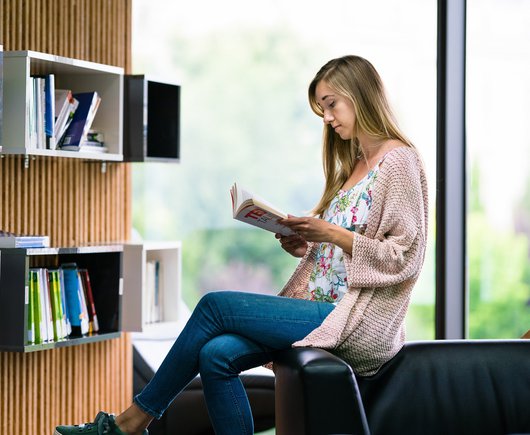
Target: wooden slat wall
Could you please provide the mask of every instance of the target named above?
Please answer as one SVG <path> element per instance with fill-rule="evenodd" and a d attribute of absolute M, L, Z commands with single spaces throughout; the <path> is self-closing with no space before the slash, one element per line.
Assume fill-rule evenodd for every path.
<path fill-rule="evenodd" d="M 0 159 L 0 229 L 16 232 L 49 234 L 54 246 L 73 246 L 90 242 L 119 241 L 129 239 L 131 224 L 131 169 L 127 163 L 108 163 L 104 174 L 100 163 L 69 159 L 40 157 L 30 159 L 28 168 L 24 167 L 24 156 L 6 156 Z M 117 413 L 129 406 L 132 396 L 132 347 L 130 337 L 124 333 L 120 339 L 28 354 L 0 352 L 0 433 L 15 434 L 50 434 L 56 424 L 78 423 L 91 420 L 100 409 Z M 124 67 L 126 72 L 130 72 L 131 52 L 131 0 L 0 0 L 0 42 L 6 50 L 31 50 Z"/>

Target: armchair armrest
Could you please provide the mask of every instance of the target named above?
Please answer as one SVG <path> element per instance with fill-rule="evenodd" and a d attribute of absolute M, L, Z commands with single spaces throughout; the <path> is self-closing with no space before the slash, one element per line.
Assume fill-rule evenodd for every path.
<path fill-rule="evenodd" d="M 313 348 L 301 348 L 278 352 L 274 360 L 274 369 L 276 377 L 276 398 L 275 402 L 276 430 L 277 435 L 328 435 L 332 434 L 369 435 L 368 423 L 355 377 L 349 365 L 339 358 L 324 350 Z"/>

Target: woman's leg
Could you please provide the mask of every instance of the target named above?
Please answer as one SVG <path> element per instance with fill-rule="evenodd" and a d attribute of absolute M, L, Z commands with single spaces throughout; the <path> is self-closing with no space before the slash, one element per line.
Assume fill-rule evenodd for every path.
<path fill-rule="evenodd" d="M 242 336 L 262 347 L 266 355 L 254 364 L 255 366 L 270 361 L 270 352 L 288 348 L 296 341 L 304 337 L 321 324 L 324 319 L 334 308 L 333 304 L 249 293 L 227 291 L 209 293 L 203 297 L 193 312 L 187 324 L 179 336 L 150 383 L 134 399 L 135 404 L 146 413 L 159 419 L 176 395 L 199 373 L 199 356 L 202 349 L 210 340 L 223 334 L 230 333 Z"/>
<path fill-rule="evenodd" d="M 271 360 L 271 350 L 268 346 L 262 345 L 240 335 L 232 334 L 223 334 L 212 339 L 201 349 L 199 358 L 200 374 L 209 415 L 216 435 L 254 434 L 254 424 L 250 406 L 245 389 L 239 377 L 239 373 L 250 368 L 265 364 Z"/>

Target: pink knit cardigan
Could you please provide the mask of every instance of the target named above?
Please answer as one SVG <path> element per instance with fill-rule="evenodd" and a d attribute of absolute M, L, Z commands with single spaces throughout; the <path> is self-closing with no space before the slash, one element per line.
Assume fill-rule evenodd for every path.
<path fill-rule="evenodd" d="M 355 373 L 364 376 L 374 374 L 401 349 L 405 341 L 404 320 L 410 301 L 411 292 L 420 272 L 424 258 L 427 235 L 428 205 L 428 189 L 422 162 L 415 149 L 408 147 L 398 147 L 387 154 L 374 183 L 373 200 L 364 235 L 355 234 L 351 254 L 344 255 L 348 286 L 348 291 L 320 326 L 303 339 L 294 343 L 292 347 L 316 347 L 326 349 L 339 356 L 350 364 Z M 279 295 L 296 298 L 307 298 L 308 281 L 316 260 L 317 243 L 310 243 L 307 252 Z"/>

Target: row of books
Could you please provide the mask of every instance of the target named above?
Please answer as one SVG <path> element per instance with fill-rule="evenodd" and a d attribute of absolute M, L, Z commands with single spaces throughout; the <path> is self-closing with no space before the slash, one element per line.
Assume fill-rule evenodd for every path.
<path fill-rule="evenodd" d="M 144 320 L 145 318 L 145 323 L 152 323 L 161 322 L 163 319 L 162 309 L 163 305 L 163 295 L 160 289 L 160 262 L 155 260 L 148 260 L 146 263 L 146 271 L 145 284 L 143 288 L 145 293 L 143 299 L 145 302 L 142 306 Z"/>
<path fill-rule="evenodd" d="M 76 263 L 67 263 L 56 269 L 40 268 L 30 268 L 29 273 L 28 317 L 27 340 L 28 344 L 37 344 L 63 340 L 70 336 L 81 336 L 98 332 L 99 327 L 88 270 L 77 267 Z"/>
<path fill-rule="evenodd" d="M 94 140 L 88 136 L 102 97 L 96 91 L 75 93 L 68 89 L 56 89 L 54 73 L 40 76 L 31 76 L 32 90 L 28 106 L 29 132 L 30 147 L 37 149 L 58 149 L 76 151 L 81 150 L 85 147 L 92 148 L 96 151 L 104 152 L 106 149 L 102 140 Z M 98 133 L 92 131 L 93 135 Z"/>

